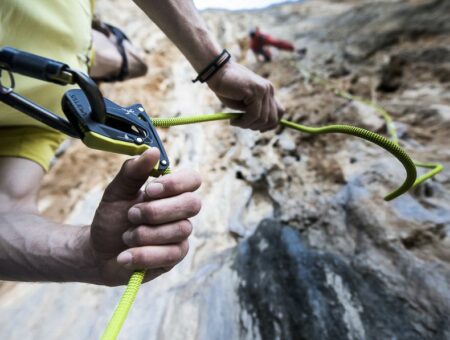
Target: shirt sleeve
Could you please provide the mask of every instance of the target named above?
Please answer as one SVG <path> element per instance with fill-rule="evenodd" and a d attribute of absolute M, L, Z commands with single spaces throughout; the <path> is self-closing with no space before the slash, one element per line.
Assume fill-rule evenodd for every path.
<path fill-rule="evenodd" d="M 28 159 L 37 163 L 46 171 L 48 171 L 51 162 L 60 144 L 65 140 L 66 136 L 59 132 L 39 127 L 27 126 L 20 126 L 16 127 L 0 127 L 0 157 L 16 157 Z"/>

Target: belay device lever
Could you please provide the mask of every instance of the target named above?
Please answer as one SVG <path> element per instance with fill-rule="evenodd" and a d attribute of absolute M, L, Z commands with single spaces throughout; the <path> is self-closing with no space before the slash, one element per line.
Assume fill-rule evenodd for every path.
<path fill-rule="evenodd" d="M 80 136 L 84 144 L 91 148 L 118 153 L 130 155 L 137 155 L 142 153 L 150 147 L 157 147 L 160 151 L 160 160 L 152 175 L 160 175 L 164 173 L 169 166 L 169 160 L 157 132 L 153 126 L 151 121 L 141 104 L 137 104 L 127 107 L 122 107 L 107 99 L 104 99 L 105 109 L 105 121 L 102 123 L 95 120 L 91 114 L 89 102 L 83 91 L 75 89 L 67 91 L 63 97 L 62 101 L 63 111 Z"/>
<path fill-rule="evenodd" d="M 65 134 L 82 140 L 84 144 L 91 148 L 129 155 L 139 155 L 151 146 L 160 149 L 160 160 L 153 170 L 152 175 L 156 176 L 164 174 L 169 167 L 169 160 L 156 130 L 142 105 L 138 104 L 127 107 L 122 107 L 103 97 L 94 81 L 83 73 L 72 69 L 67 65 L 60 62 L 25 52 L 10 47 L 0 48 L 0 77 L 3 69 L 9 73 L 11 80 L 11 87 L 4 87 L 0 80 L 0 101 Z M 37 79 L 61 85 L 76 84 L 82 89 L 67 90 L 62 100 L 63 111 L 69 121 L 25 98 L 14 91 L 14 79 L 12 73 L 16 73 Z"/>

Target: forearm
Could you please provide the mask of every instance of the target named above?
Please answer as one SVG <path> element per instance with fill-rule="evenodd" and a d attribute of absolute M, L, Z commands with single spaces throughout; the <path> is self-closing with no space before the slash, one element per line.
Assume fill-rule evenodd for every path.
<path fill-rule="evenodd" d="M 133 0 L 147 15 L 168 37 L 180 50 L 186 57 L 197 72 L 200 72 L 213 58 L 219 54 L 221 50 L 217 43 L 215 43 L 208 31 L 204 22 L 191 0 Z"/>
<path fill-rule="evenodd" d="M 93 258 L 89 252 L 89 228 L 64 225 L 53 223 L 38 215 L 25 213 L 1 213 L 0 218 L 0 279 L 4 280 L 33 281 L 43 281 L 66 282 L 70 281 L 85 282 L 98 282 L 98 273 Z"/>

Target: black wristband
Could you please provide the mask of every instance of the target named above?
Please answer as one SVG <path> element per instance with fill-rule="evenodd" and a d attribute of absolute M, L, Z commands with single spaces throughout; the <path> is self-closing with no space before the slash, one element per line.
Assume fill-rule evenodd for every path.
<path fill-rule="evenodd" d="M 200 72 L 196 78 L 191 81 L 194 83 L 198 81 L 199 81 L 203 83 L 207 81 L 224 65 L 230 60 L 231 56 L 229 52 L 225 49 L 207 66 L 207 67 Z"/>

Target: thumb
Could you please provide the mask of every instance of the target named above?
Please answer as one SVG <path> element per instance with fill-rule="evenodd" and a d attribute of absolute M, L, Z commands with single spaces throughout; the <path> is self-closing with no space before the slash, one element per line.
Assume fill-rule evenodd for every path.
<path fill-rule="evenodd" d="M 156 148 L 150 148 L 138 157 L 133 159 L 127 160 L 122 166 L 119 172 L 105 190 L 102 200 L 107 202 L 110 201 L 127 200 L 134 199 L 141 188 L 147 180 L 152 170 L 159 160 L 160 156 L 159 150 Z"/>

